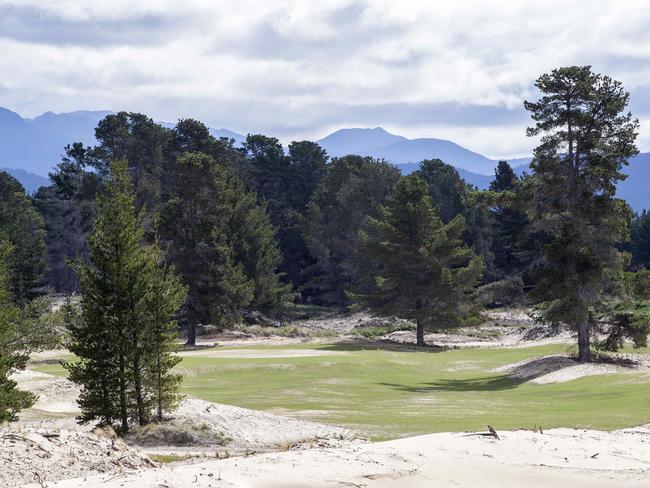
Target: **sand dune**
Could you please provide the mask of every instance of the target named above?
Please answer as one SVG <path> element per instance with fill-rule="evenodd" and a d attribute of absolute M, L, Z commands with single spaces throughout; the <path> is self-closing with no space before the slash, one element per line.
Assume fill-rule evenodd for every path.
<path fill-rule="evenodd" d="M 530 488 L 554 486 L 578 488 L 647 487 L 650 476 L 650 428 L 641 428 L 633 430 L 606 432 L 565 429 L 555 429 L 541 434 L 528 431 L 503 432 L 500 440 L 453 433 L 433 434 L 386 442 L 335 448 L 301 450 L 211 461 L 193 465 L 171 465 L 122 475 L 116 478 L 103 476 L 52 483 L 49 487 L 72 488 L 99 486 L 108 488 L 181 487 L 295 488 L 300 487 L 365 487 L 406 488 L 443 487 Z"/>

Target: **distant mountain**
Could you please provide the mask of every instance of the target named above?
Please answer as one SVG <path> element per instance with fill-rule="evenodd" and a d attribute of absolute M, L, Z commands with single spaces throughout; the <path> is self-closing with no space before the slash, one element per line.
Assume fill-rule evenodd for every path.
<path fill-rule="evenodd" d="M 95 144 L 94 130 L 100 120 L 112 112 L 104 111 L 80 111 L 58 114 L 47 112 L 32 119 L 26 119 L 8 109 L 0 108 L 0 168 L 5 168 L 21 182 L 30 194 L 40 186 L 48 183 L 46 176 L 59 161 L 65 145 L 78 141 L 88 145 Z M 406 174 L 415 170 L 422 159 L 438 158 L 455 166 L 466 181 L 482 189 L 489 187 L 497 162 L 450 141 L 430 138 L 410 139 L 389 132 L 380 127 L 372 128 L 347 128 L 338 130 L 318 141 L 331 157 L 342 156 L 348 154 L 357 154 L 383 158 L 396 165 Z M 627 200 L 636 211 L 650 207 L 650 195 L 647 190 L 646 182 L 650 180 L 650 153 L 642 153 L 630 161 L 630 166 L 624 170 L 630 177 L 619 184 L 619 196 Z M 245 139 L 244 135 L 223 128 L 219 129 L 209 128 L 212 136 L 233 138 L 239 146 Z M 528 170 L 529 158 L 520 158 L 508 161 L 519 175 Z M 172 127 L 176 124 L 162 122 L 163 126 Z"/>
<path fill-rule="evenodd" d="M 99 121 L 110 112 L 105 111 L 87 112 L 75 112 L 58 114 L 47 112 L 33 119 L 24 119 L 19 114 L 0 107 L 0 166 L 19 169 L 45 177 L 59 161 L 66 145 L 76 142 L 91 144 L 95 143 L 94 134 L 94 129 Z"/>
<path fill-rule="evenodd" d="M 23 118 L 15 112 L 0 107 L 0 167 L 19 169 L 45 178 L 59 162 L 64 151 L 65 146 L 74 142 L 81 142 L 87 145 L 94 145 L 96 141 L 94 131 L 100 120 L 113 112 L 107 111 L 78 111 L 66 113 L 60 113 L 46 112 L 32 119 Z M 240 145 L 245 139 L 244 135 L 225 129 L 211 129 L 210 133 L 216 137 L 226 137 L 235 139 L 235 145 Z M 172 127 L 176 124 L 162 122 L 163 126 Z"/>
<path fill-rule="evenodd" d="M 468 183 L 482 190 L 487 189 L 494 178 L 494 176 L 478 174 L 460 168 L 456 168 L 461 178 L 462 178 Z M 407 163 L 395 165 L 400 169 L 402 174 L 410 174 L 419 168 L 419 163 Z M 515 168 L 516 172 L 519 168 Z"/>
<path fill-rule="evenodd" d="M 342 156 L 348 154 L 357 154 L 385 159 L 393 164 L 402 165 L 419 162 L 426 159 L 438 158 L 460 169 L 479 175 L 492 175 L 497 162 L 448 140 L 429 138 L 408 139 L 402 136 L 391 134 L 382 128 L 378 127 L 373 129 L 356 128 L 339 130 L 317 141 L 332 156 Z M 530 158 L 516 159 L 514 165 L 528 164 Z"/>
<path fill-rule="evenodd" d="M 392 134 L 380 127 L 373 128 L 360 128 L 340 129 L 325 137 L 317 141 L 328 153 L 331 157 L 339 157 L 349 154 L 370 155 L 369 152 L 375 149 L 408 140 L 404 137 Z"/>
<path fill-rule="evenodd" d="M 42 186 L 46 186 L 50 184 L 49 179 L 26 171 L 21 169 L 9 168 L 0 168 L 0 171 L 6 172 L 18 180 L 29 194 L 33 194 Z"/>
<path fill-rule="evenodd" d="M 100 121 L 112 112 L 108 111 L 74 111 L 76 112 L 60 113 L 46 112 L 28 121 L 35 126 L 59 135 L 69 141 L 68 144 L 72 142 L 81 142 L 85 145 L 93 145 L 96 141 L 94 131 Z"/>
<path fill-rule="evenodd" d="M 209 131 L 212 136 L 218 139 L 224 137 L 230 139 L 235 139 L 235 147 L 241 146 L 246 140 L 246 136 L 230 130 L 229 129 L 221 128 L 219 129 L 209 128 Z"/>
<path fill-rule="evenodd" d="M 22 169 L 29 172 L 45 176 L 58 161 L 65 145 L 70 141 L 61 134 L 39 127 L 22 118 L 17 114 L 6 109 L 0 108 L 0 166 L 5 167 Z"/>

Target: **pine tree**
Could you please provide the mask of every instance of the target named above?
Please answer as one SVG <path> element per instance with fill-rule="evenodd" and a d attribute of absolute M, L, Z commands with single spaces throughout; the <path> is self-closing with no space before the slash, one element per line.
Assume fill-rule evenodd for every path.
<path fill-rule="evenodd" d="M 144 343 L 147 360 L 147 377 L 146 385 L 151 394 L 150 402 L 155 410 L 158 422 L 162 420 L 164 412 L 173 410 L 180 399 L 179 391 L 183 377 L 170 371 L 181 361 L 180 357 L 173 354 L 177 349 L 177 326 L 174 316 L 184 302 L 188 292 L 176 275 L 173 268 L 165 266 L 163 253 L 158 246 L 150 246 L 148 267 L 147 271 L 148 285 L 147 293 L 145 297 L 146 323 L 146 339 Z"/>
<path fill-rule="evenodd" d="M 232 184 L 235 188 L 236 200 L 233 204 L 233 218 L 229 225 L 232 235 L 233 257 L 242 264 L 246 274 L 253 282 L 253 297 L 249 307 L 269 312 L 277 308 L 285 301 L 292 297 L 291 284 L 283 283 L 281 279 L 282 275 L 278 271 L 282 262 L 282 256 L 276 238 L 276 229 L 271 223 L 265 207 L 256 203 L 255 194 L 246 192 L 242 183 L 237 179 L 233 179 Z"/>
<path fill-rule="evenodd" d="M 306 244 L 315 263 L 304 271 L 309 278 L 301 290 L 304 297 L 320 304 L 343 306 L 351 304 L 345 290 L 353 289 L 360 292 L 372 285 L 371 275 L 373 266 L 359 250 L 359 232 L 367 216 L 377 217 L 379 207 L 385 200 L 399 178 L 399 169 L 385 161 L 359 156 L 336 157 L 327 168 L 326 173 L 308 206 L 303 223 L 303 231 Z"/>
<path fill-rule="evenodd" d="M 502 279 L 509 276 L 517 275 L 522 273 L 524 252 L 522 248 L 522 238 L 527 222 L 525 213 L 517 209 L 512 205 L 497 205 L 492 209 L 493 219 L 493 239 L 491 248 L 494 256 L 494 273 L 496 279 Z M 520 182 L 518 178 L 507 161 L 499 161 L 495 173 L 495 178 L 490 185 L 490 191 L 498 193 L 510 192 L 514 194 L 519 190 Z"/>
<path fill-rule="evenodd" d="M 8 262 L 10 273 L 9 282 L 14 299 L 21 301 L 30 300 L 39 294 L 37 288 L 41 285 L 41 279 L 46 268 L 46 252 L 44 238 L 45 234 L 43 220 L 36 210 L 31 199 L 17 180 L 7 173 L 0 171 L 0 235 L 14 246 Z"/>
<path fill-rule="evenodd" d="M 8 263 L 9 257 L 12 251 L 12 246 L 6 242 L 0 242 L 0 423 L 16 420 L 19 411 L 32 405 L 36 399 L 32 393 L 19 390 L 15 381 L 8 377 L 17 370 L 24 369 L 28 358 L 22 350 L 22 343 L 18 336 L 16 323 L 19 318 L 19 312 L 13 301 L 9 290 L 10 286 Z"/>
<path fill-rule="evenodd" d="M 127 432 L 131 418 L 143 425 L 149 422 L 152 408 L 156 406 L 159 412 L 172 405 L 177 395 L 179 378 L 169 372 L 177 362 L 173 355 L 173 315 L 183 299 L 183 289 L 178 284 L 172 272 L 160 268 L 161 255 L 158 247 L 144 245 L 144 228 L 141 217 L 136 219 L 134 191 L 125 160 L 110 164 L 110 179 L 105 190 L 97 198 L 97 216 L 89 239 L 90 263 L 77 262 L 76 267 L 80 279 L 82 298 L 81 318 L 69 322 L 71 337 L 70 350 L 79 357 L 79 361 L 67 365 L 71 380 L 82 386 L 79 402 L 82 411 L 81 422 L 97 419 L 105 425 L 119 419 L 121 431 Z"/>
<path fill-rule="evenodd" d="M 629 211 L 625 203 L 615 198 L 616 184 L 625 177 L 620 170 L 638 150 L 635 145 L 638 123 L 626 109 L 630 97 L 620 83 L 606 76 L 593 73 L 590 66 L 558 68 L 535 81 L 543 96 L 536 102 L 524 102 L 537 125 L 527 130 L 530 136 L 542 136 L 531 164 L 534 174 L 528 183 L 530 193 L 528 214 L 531 232 L 539 234 L 542 255 L 533 294 L 546 303 L 544 314 L 548 321 L 568 323 L 578 331 L 579 362 L 590 361 L 590 334 L 595 306 L 605 299 L 613 277 L 618 273 L 624 262 L 617 249 L 618 242 L 625 241 Z"/>
<path fill-rule="evenodd" d="M 643 210 L 640 214 L 636 215 L 633 219 L 630 226 L 630 250 L 632 254 L 632 265 L 635 267 L 642 267 L 650 270 L 650 214 L 647 210 Z"/>
<path fill-rule="evenodd" d="M 144 233 L 135 216 L 135 198 L 124 160 L 112 164 L 110 180 L 105 191 L 98 195 L 93 230 L 88 240 L 90 252 L 90 263 L 77 262 L 76 269 L 79 277 L 82 296 L 82 321 L 70 327 L 72 342 L 69 349 L 81 359 L 69 365 L 70 379 L 82 386 L 79 402 L 82 412 L 80 420 L 87 421 L 98 418 L 102 423 L 111 424 L 115 418 L 120 420 L 122 432 L 128 431 L 130 406 L 129 386 L 138 379 L 133 377 L 132 360 L 137 362 L 140 356 L 131 354 L 139 343 L 141 323 L 138 310 L 145 292 L 142 279 L 146 266 L 142 250 L 142 241 Z"/>
<path fill-rule="evenodd" d="M 165 207 L 161 219 L 161 234 L 169 249 L 168 255 L 188 289 L 188 299 L 186 303 L 186 318 L 188 329 L 188 344 L 194 345 L 196 325 L 200 323 L 220 323 L 236 317 L 250 307 L 271 309 L 277 306 L 288 292 L 288 286 L 282 283 L 277 269 L 281 258 L 275 239 L 275 229 L 271 224 L 264 208 L 256 204 L 254 194 L 247 193 L 241 181 L 233 171 L 217 162 L 210 156 L 199 153 L 189 153 L 179 158 L 177 165 L 176 191 Z"/>
<path fill-rule="evenodd" d="M 375 288 L 371 293 L 355 295 L 376 314 L 389 314 L 415 320 L 417 325 L 417 345 L 424 346 L 424 329 L 428 326 L 446 327 L 456 325 L 471 318 L 477 310 L 473 301 L 474 290 L 482 276 L 483 263 L 473 250 L 462 243 L 464 221 L 462 216 L 456 216 L 447 224 L 443 223 L 431 203 L 426 182 L 416 175 L 401 177 L 378 218 L 369 218 L 369 230 L 360 232 L 362 250 L 382 267 L 375 277 Z"/>
<path fill-rule="evenodd" d="M 462 215 L 465 222 L 465 229 L 463 233 L 463 242 L 474 249 L 483 259 L 485 267 L 485 279 L 490 280 L 494 279 L 494 256 L 492 252 L 493 228 L 493 217 L 488 208 L 482 205 L 476 205 L 473 201 L 472 196 L 477 189 L 462 179 L 457 169 L 439 159 L 423 160 L 415 173 L 427 183 L 430 198 L 443 222 L 448 223 L 458 215 Z"/>

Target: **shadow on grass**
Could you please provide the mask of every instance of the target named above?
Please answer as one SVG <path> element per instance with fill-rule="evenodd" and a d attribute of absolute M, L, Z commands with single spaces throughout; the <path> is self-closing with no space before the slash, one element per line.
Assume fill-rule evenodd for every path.
<path fill-rule="evenodd" d="M 501 391 L 515 388 L 525 381 L 506 376 L 493 377 L 462 379 L 446 379 L 428 383 L 417 386 L 403 385 L 391 383 L 379 383 L 380 385 L 385 386 L 401 391 L 413 393 L 428 393 L 438 391 L 463 392 L 480 391 Z"/>
<path fill-rule="evenodd" d="M 420 347 L 409 344 L 403 344 L 387 341 L 378 341 L 366 339 L 359 339 L 355 340 L 348 340 L 321 345 L 317 347 L 320 350 L 353 352 L 358 351 L 371 351 L 376 350 L 396 352 L 413 352 L 436 353 L 447 351 L 451 349 L 445 347 L 431 346 Z"/>

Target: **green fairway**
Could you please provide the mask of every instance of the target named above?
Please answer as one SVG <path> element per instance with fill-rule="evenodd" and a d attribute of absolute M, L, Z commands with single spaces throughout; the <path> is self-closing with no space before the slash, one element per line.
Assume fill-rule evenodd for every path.
<path fill-rule="evenodd" d="M 233 349 L 213 349 L 216 354 L 243 354 L 249 357 L 209 357 L 210 351 L 186 352 L 179 368 L 185 376 L 183 389 L 186 393 L 206 400 L 297 416 L 355 428 L 375 439 L 385 439 L 424 433 L 484 429 L 488 423 L 499 429 L 531 428 L 536 425 L 548 428 L 561 426 L 606 429 L 620 428 L 650 422 L 650 377 L 643 373 L 614 374 L 585 377 L 562 383 L 540 385 L 518 382 L 490 369 L 532 357 L 567 352 L 567 346 L 555 345 L 507 349 L 471 349 L 415 351 L 409 348 L 368 348 L 333 345 L 267 347 L 258 346 Z M 62 373 L 55 367 L 48 365 L 37 369 L 51 373 Z M 290 354 L 311 354 L 313 350 L 318 356 L 297 357 Z"/>

